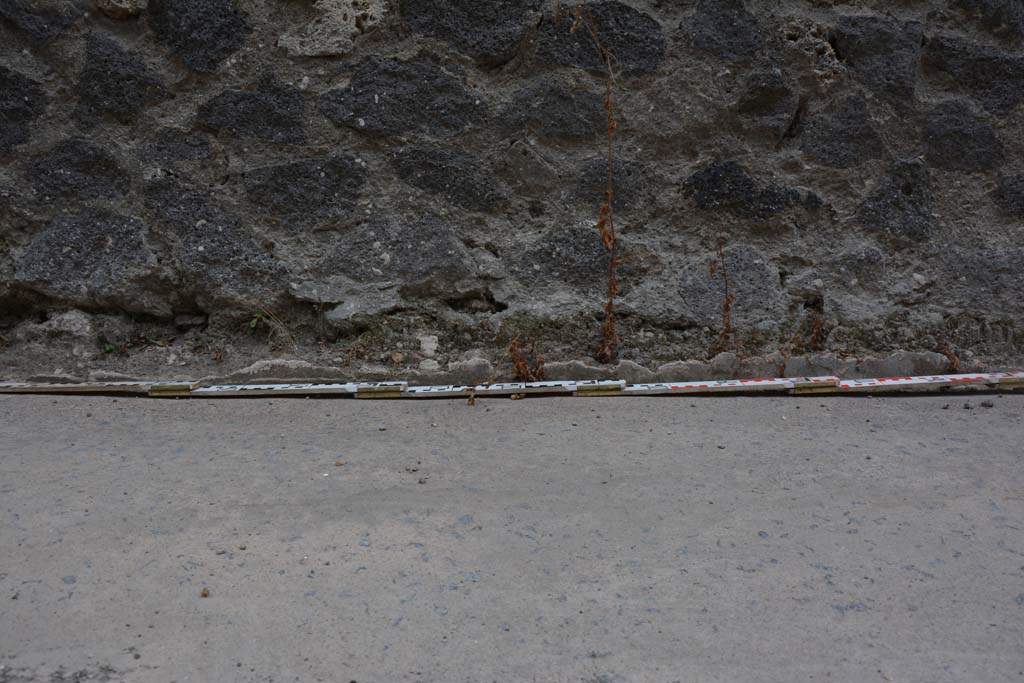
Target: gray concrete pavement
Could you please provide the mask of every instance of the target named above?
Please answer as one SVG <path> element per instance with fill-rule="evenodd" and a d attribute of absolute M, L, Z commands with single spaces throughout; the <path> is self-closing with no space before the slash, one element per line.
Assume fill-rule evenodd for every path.
<path fill-rule="evenodd" d="M 410 402 L 319 400 L 166 400 L 0 396 L 0 680 L 225 681 L 723 681 L 1024 681 L 1024 395 L 1002 397 L 623 399 L 553 399 Z"/>

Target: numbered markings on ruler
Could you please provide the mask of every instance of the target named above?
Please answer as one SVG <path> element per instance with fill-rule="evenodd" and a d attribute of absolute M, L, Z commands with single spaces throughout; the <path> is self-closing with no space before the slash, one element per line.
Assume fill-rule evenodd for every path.
<path fill-rule="evenodd" d="M 651 395 L 665 395 L 675 393 L 682 393 L 673 390 L 672 385 L 665 383 L 648 383 L 644 384 L 634 384 L 626 386 L 621 393 L 628 396 Z"/>
<path fill-rule="evenodd" d="M 217 385 L 200 388 L 192 391 L 193 396 L 209 398 L 248 396 L 286 396 L 335 395 L 350 396 L 356 392 L 356 385 L 352 383 L 310 383 L 296 384 Z"/>
<path fill-rule="evenodd" d="M 573 392 L 576 383 L 571 381 L 545 381 L 543 382 L 528 382 L 524 384 L 521 393 L 532 394 L 569 394 Z"/>
<path fill-rule="evenodd" d="M 521 382 L 514 382 L 512 383 L 496 383 L 484 385 L 478 385 L 473 388 L 475 396 L 503 396 L 521 393 L 524 391 L 525 383 Z"/>
<path fill-rule="evenodd" d="M 957 386 L 982 385 L 992 386 L 1000 382 L 1000 373 L 984 373 L 982 374 L 969 374 L 903 377 L 870 378 L 866 379 L 842 380 L 839 386 L 840 391 L 845 392 L 912 391 Z"/>
<path fill-rule="evenodd" d="M 576 383 L 569 381 L 552 381 L 550 382 L 525 382 L 497 383 L 486 385 L 476 385 L 475 390 L 476 396 L 504 396 L 516 394 L 568 394 L 572 392 Z"/>
<path fill-rule="evenodd" d="M 320 395 L 353 396 L 359 398 L 404 398 L 513 396 L 519 398 L 527 394 L 591 396 L 621 396 L 769 392 L 789 391 L 794 394 L 810 394 L 929 390 L 965 386 L 1013 389 L 1024 387 L 1024 371 L 874 378 L 843 380 L 833 376 L 790 378 L 772 378 L 651 383 L 629 385 L 623 380 L 601 380 L 498 383 L 477 385 L 444 385 L 411 387 L 405 381 L 385 382 L 230 384 L 200 387 L 197 381 L 137 381 L 62 383 L 0 382 L 0 393 L 39 394 L 85 394 L 126 393 L 165 397 L 312 396 Z"/>
<path fill-rule="evenodd" d="M 526 394 L 571 394 L 576 383 L 568 381 L 553 381 L 551 382 L 535 382 L 529 383 L 519 382 L 469 386 L 470 385 L 452 385 L 409 387 L 402 395 L 412 398 L 448 397 L 462 397 L 472 395 L 479 397 L 514 396 Z"/>
<path fill-rule="evenodd" d="M 407 388 L 402 394 L 403 397 L 410 398 L 433 398 L 456 397 L 465 397 L 473 394 L 473 387 L 466 385 L 441 385 L 437 386 L 415 386 Z"/>
<path fill-rule="evenodd" d="M 190 389 L 197 384 L 193 382 L 155 381 L 123 381 L 119 382 L 52 383 L 20 383 L 12 382 L 0 383 L 0 393 L 123 393 L 146 394 L 164 387 L 178 389 L 182 387 Z"/>
<path fill-rule="evenodd" d="M 949 386 L 964 385 L 989 385 L 993 386 L 999 383 L 1001 378 L 1004 373 L 978 373 L 976 374 L 964 374 L 933 376 L 928 378 L 938 384 L 944 384 Z"/>
<path fill-rule="evenodd" d="M 773 391 L 782 392 L 790 390 L 795 386 L 793 380 L 782 378 L 764 378 L 762 379 L 736 380 L 700 381 L 646 384 L 629 385 L 622 391 L 626 395 L 662 395 L 685 394 L 728 393 L 769 392 Z"/>
<path fill-rule="evenodd" d="M 882 378 L 872 379 L 842 380 L 839 385 L 840 392 L 858 392 L 911 390 L 918 387 L 930 385 L 935 388 L 935 383 L 927 381 L 931 378 L 916 378 L 907 377 L 903 378 Z"/>

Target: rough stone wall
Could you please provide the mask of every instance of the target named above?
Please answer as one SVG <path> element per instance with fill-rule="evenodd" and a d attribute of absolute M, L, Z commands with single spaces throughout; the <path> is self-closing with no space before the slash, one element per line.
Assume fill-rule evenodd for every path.
<path fill-rule="evenodd" d="M 537 339 L 550 361 L 587 358 L 597 346 L 608 259 L 594 225 L 605 179 L 604 71 L 584 29 L 572 33 L 572 2 L 513 0 L 0 0 L 0 366 L 10 374 L 87 368 L 138 369 L 154 363 L 209 368 L 281 353 L 323 365 L 384 368 L 393 374 L 481 356 L 500 363 L 509 338 Z M 648 367 L 680 359 L 707 360 L 724 351 L 770 364 L 810 351 L 851 359 L 913 350 L 987 363 L 1016 362 L 1024 353 L 1024 12 L 1020 0 L 628 0 L 590 3 L 602 39 L 617 60 L 616 213 L 620 234 L 619 356 Z M 731 339 L 721 338 L 726 278 L 733 298 Z"/>

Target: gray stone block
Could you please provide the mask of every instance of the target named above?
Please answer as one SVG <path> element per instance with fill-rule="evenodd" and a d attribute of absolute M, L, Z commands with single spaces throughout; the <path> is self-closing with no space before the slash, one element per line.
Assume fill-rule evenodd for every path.
<path fill-rule="evenodd" d="M 399 135 L 424 134 L 437 137 L 450 137 L 484 121 L 485 107 L 479 96 L 471 92 L 460 78 L 428 61 L 401 61 L 394 59 L 374 56 L 367 59 L 359 65 L 346 87 L 329 91 L 320 98 L 319 109 L 333 123 L 370 134 Z"/>
<path fill-rule="evenodd" d="M 129 192 L 130 178 L 116 158 L 98 143 L 82 138 L 70 138 L 58 144 L 48 151 L 28 161 L 24 166 L 26 176 L 39 194 L 52 197 L 71 197 L 81 199 L 112 198 L 124 196 Z"/>
<path fill-rule="evenodd" d="M 299 89 L 266 80 L 253 89 L 228 89 L 202 104 L 199 109 L 197 119 L 203 125 L 215 131 L 226 131 L 240 137 L 257 139 L 275 143 L 300 144 L 306 141 L 304 126 L 305 107 L 303 95 Z"/>
<path fill-rule="evenodd" d="M 234 0 L 151 0 L 147 13 L 150 26 L 159 41 L 165 43 L 184 64 L 194 71 L 207 73 L 216 71 L 222 61 L 242 47 L 251 29 L 247 15 L 239 9 Z"/>
<path fill-rule="evenodd" d="M 657 72 L 664 60 L 666 51 L 666 40 L 661 25 L 655 18 L 624 3 L 613 0 L 588 3 L 581 16 L 592 21 L 594 32 L 602 47 L 613 55 L 614 61 L 613 69 L 620 75 L 631 77 Z M 547 16 L 540 26 L 537 41 L 537 55 L 540 60 L 557 65 L 578 67 L 599 74 L 605 74 L 607 70 L 598 53 L 593 37 L 585 22 L 573 30 L 575 16 L 573 8 L 565 7 L 555 14 Z"/>
<path fill-rule="evenodd" d="M 17 146 L 28 142 L 32 136 L 33 124 L 45 111 L 48 99 L 43 89 L 42 84 L 16 71 L 0 65 L 0 156 L 10 152 Z"/>
<path fill-rule="evenodd" d="M 62 214 L 36 235 L 17 259 L 15 281 L 20 285 L 76 306 L 92 308 L 109 307 L 126 311 L 165 317 L 170 316 L 171 308 L 166 298 L 157 293 L 161 272 L 157 254 L 148 245 L 148 232 L 142 219 L 101 210 L 86 209 L 76 213 Z"/>
<path fill-rule="evenodd" d="M 400 0 L 399 7 L 401 16 L 404 22 L 418 32 L 446 42 L 487 66 L 496 66 L 508 61 L 513 55 L 539 16 L 538 11 L 542 4 L 541 0 L 491 0 L 485 3 L 474 0 Z"/>

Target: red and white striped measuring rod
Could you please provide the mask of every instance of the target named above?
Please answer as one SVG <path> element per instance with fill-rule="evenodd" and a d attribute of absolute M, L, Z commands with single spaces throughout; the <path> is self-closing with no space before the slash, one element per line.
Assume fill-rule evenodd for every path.
<path fill-rule="evenodd" d="M 946 390 L 961 387 L 996 390 L 1011 390 L 1024 387 L 1024 371 L 858 379 L 842 379 L 833 376 L 786 378 L 765 378 L 629 384 L 623 380 L 520 382 L 467 385 L 440 385 L 412 386 L 407 382 L 289 383 L 209 385 L 188 381 L 149 381 L 50 383 L 0 382 L 0 393 L 16 394 L 99 394 L 120 393 L 167 397 L 218 398 L 267 396 L 329 396 L 367 398 L 390 398 L 521 397 L 529 395 L 612 396 L 731 394 L 765 393 L 784 394 L 825 394 L 844 395 L 881 392 L 886 393 Z"/>

